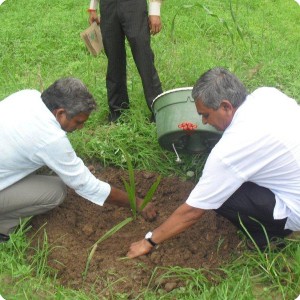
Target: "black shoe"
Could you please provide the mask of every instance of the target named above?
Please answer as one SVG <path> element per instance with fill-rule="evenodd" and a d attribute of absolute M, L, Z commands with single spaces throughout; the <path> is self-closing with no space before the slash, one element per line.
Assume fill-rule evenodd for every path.
<path fill-rule="evenodd" d="M 109 115 L 108 116 L 108 120 L 109 122 L 113 122 L 113 123 L 117 121 L 121 115 L 121 111 L 110 111 Z"/>
<path fill-rule="evenodd" d="M 0 243 L 9 241 L 10 237 L 8 235 L 2 234 L 0 232 Z"/>

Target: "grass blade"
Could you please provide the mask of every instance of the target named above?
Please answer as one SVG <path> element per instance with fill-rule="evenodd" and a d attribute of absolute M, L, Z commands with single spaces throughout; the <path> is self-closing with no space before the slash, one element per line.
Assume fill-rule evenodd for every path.
<path fill-rule="evenodd" d="M 87 275 L 88 270 L 92 259 L 97 248 L 98 244 L 102 242 L 114 234 L 122 228 L 133 220 L 132 216 L 122 221 L 116 225 L 99 238 L 91 248 L 92 248 L 88 256 L 88 257 L 84 273 L 83 274 L 83 278 L 85 279 Z"/>

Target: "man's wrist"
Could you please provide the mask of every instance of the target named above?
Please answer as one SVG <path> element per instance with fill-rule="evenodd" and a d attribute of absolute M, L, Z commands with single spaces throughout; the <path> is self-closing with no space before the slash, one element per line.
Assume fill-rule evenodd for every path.
<path fill-rule="evenodd" d="M 153 241 L 152 237 L 153 233 L 152 232 L 148 232 L 145 236 L 145 238 L 149 244 L 151 244 L 152 247 L 157 247 L 158 245 L 157 243 Z"/>

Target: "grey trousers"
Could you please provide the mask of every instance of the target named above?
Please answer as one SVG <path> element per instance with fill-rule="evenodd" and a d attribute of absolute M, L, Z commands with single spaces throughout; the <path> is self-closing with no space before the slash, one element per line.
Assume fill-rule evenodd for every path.
<path fill-rule="evenodd" d="M 48 176 L 31 174 L 16 183 L 1 191 L 0 192 L 0 233 L 7 235 L 13 231 L 16 226 L 20 224 L 20 219 L 31 216 L 44 213 L 54 208 L 63 202 L 66 195 L 66 187 L 59 177 L 55 176 Z"/>

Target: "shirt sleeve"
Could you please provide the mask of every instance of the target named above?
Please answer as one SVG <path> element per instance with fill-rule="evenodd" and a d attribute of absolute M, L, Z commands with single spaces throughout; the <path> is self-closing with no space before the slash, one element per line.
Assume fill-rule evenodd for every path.
<path fill-rule="evenodd" d="M 97 10 L 97 8 L 99 5 L 99 0 L 91 0 L 90 3 L 89 9 L 90 7 L 90 9 L 94 9 Z"/>
<path fill-rule="evenodd" d="M 76 154 L 66 136 L 64 136 L 54 141 L 40 149 L 35 155 L 36 159 L 41 160 L 59 176 L 66 185 L 74 189 L 79 195 L 92 202 L 99 205 L 103 205 L 111 190 L 111 186 L 109 184 L 98 179 L 91 173 L 80 158 Z"/>
<path fill-rule="evenodd" d="M 149 15 L 154 16 L 160 16 L 160 9 L 162 1 L 163 0 L 150 0 L 149 5 Z"/>
<path fill-rule="evenodd" d="M 203 173 L 199 181 L 189 196 L 186 202 L 190 206 L 203 209 L 216 209 L 220 207 L 242 184 L 245 180 L 244 178 L 229 166 L 222 161 L 215 155 L 211 153 L 206 163 L 204 168 Z"/>

